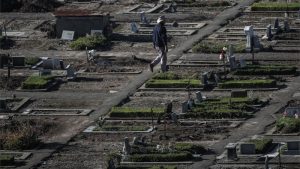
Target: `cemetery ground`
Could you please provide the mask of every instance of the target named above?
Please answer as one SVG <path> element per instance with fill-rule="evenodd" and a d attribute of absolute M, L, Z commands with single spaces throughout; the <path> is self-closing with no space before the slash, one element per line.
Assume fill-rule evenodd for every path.
<path fill-rule="evenodd" d="M 113 163 L 119 168 L 158 168 L 162 165 L 166 168 L 264 168 L 266 155 L 269 155 L 269 166 L 278 168 L 279 152 L 281 156 L 282 167 L 294 169 L 299 165 L 299 155 L 291 155 L 299 151 L 299 129 L 299 123 L 289 116 L 287 107 L 299 107 L 299 78 L 298 74 L 299 60 L 299 26 L 296 13 L 291 11 L 289 23 L 291 32 L 283 32 L 275 35 L 276 29 L 270 30 L 274 36 L 272 41 L 262 40 L 266 27 L 279 18 L 280 26 L 283 30 L 284 13 L 253 13 L 247 9 L 241 15 L 223 27 L 218 24 L 236 15 L 239 9 L 252 3 L 252 1 L 238 2 L 238 6 L 231 7 L 205 7 L 199 12 L 198 8 L 180 4 L 177 13 L 163 13 L 168 17 L 180 22 L 206 23 L 199 27 L 190 35 L 174 31 L 170 42 L 169 63 L 169 72 L 162 74 L 156 69 L 152 75 L 148 69 L 149 61 L 155 57 L 148 29 L 139 24 L 140 34 L 132 34 L 129 27 L 131 20 L 139 20 L 138 10 L 151 10 L 153 6 L 136 6 L 137 4 L 102 5 L 88 4 L 66 4 L 67 7 L 108 10 L 114 17 L 116 25 L 114 39 L 111 46 L 103 51 L 97 51 L 93 57 L 93 62 L 87 63 L 87 52 L 70 50 L 69 42 L 48 37 L 47 32 L 40 29 L 52 23 L 53 17 L 49 14 L 24 14 L 12 13 L 1 15 L 2 22 L 9 20 L 8 30 L 21 31 L 12 38 L 15 42 L 10 49 L 1 50 L 14 56 L 25 55 L 25 65 L 10 69 L 11 78 L 7 87 L 7 67 L 0 69 L 1 77 L 0 85 L 1 91 L 0 103 L 1 119 L 1 159 L 1 167 L 36 168 L 104 168 Z M 254 53 L 256 64 L 252 65 L 252 55 L 244 50 L 246 41 L 243 27 L 253 25 L 263 47 L 260 52 Z M 235 70 L 231 70 L 230 63 L 224 68 L 223 61 L 219 61 L 219 53 L 223 46 L 228 46 L 233 43 L 235 48 L 242 46 L 234 54 L 237 64 Z M 45 85 L 31 83 L 28 77 L 47 74 L 45 79 L 40 79 Z M 153 23 L 161 12 L 145 14 Z M 197 46 L 200 37 L 200 44 L 210 43 L 213 48 Z M 42 69 L 53 69 L 49 79 L 49 72 Z M 240 148 L 237 156 L 233 153 L 236 148 Z M 69 63 L 73 70 L 65 68 Z M 264 145 L 258 151 L 258 145 Z M 29 139 L 24 143 L 19 140 Z M 184 24 L 185 29 L 191 29 Z M 61 66 L 61 59 L 65 65 Z M 149 40 L 139 41 L 144 38 Z"/>

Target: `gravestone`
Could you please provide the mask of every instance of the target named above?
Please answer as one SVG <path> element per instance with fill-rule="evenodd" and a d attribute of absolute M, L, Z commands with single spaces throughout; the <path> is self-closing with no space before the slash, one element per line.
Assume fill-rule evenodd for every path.
<path fill-rule="evenodd" d="M 0 111 L 4 111 L 8 109 L 7 108 L 6 99 L 0 99 Z"/>
<path fill-rule="evenodd" d="M 13 56 L 12 59 L 13 66 L 25 66 L 25 57 L 23 56 Z"/>
<path fill-rule="evenodd" d="M 294 117 L 297 115 L 299 116 L 300 114 L 300 106 L 296 107 L 287 107 L 284 112 L 284 116 L 293 118 Z"/>
<path fill-rule="evenodd" d="M 72 41 L 74 38 L 74 36 L 75 32 L 73 31 L 63 30 L 61 39 L 64 40 L 68 40 Z"/>
<path fill-rule="evenodd" d="M 237 144 L 235 143 L 228 143 L 225 148 L 227 151 L 227 160 L 237 160 L 237 155 L 236 148 Z"/>
<path fill-rule="evenodd" d="M 239 63 L 240 61 L 240 68 L 242 68 L 246 67 L 246 63 L 244 59 L 240 59 Z"/>
<path fill-rule="evenodd" d="M 300 8 L 298 11 L 298 19 L 300 19 Z"/>
<path fill-rule="evenodd" d="M 290 30 L 289 24 L 287 19 L 286 21 L 285 19 L 284 24 L 284 30 L 285 32 L 289 32 Z"/>
<path fill-rule="evenodd" d="M 267 40 L 271 41 L 269 40 L 272 40 L 273 35 L 272 34 L 272 26 L 270 23 L 267 27 L 266 33 L 267 39 Z"/>
<path fill-rule="evenodd" d="M 171 118 L 174 123 L 178 123 L 178 120 L 177 115 L 174 111 L 172 114 L 171 112 Z"/>
<path fill-rule="evenodd" d="M 168 103 L 163 103 L 163 104 L 165 108 L 165 110 L 167 114 L 171 114 L 172 112 L 172 102 L 166 102 Z"/>
<path fill-rule="evenodd" d="M 202 75 L 201 81 L 203 85 L 207 85 L 208 83 L 208 72 L 204 72 Z"/>
<path fill-rule="evenodd" d="M 186 113 L 188 110 L 188 102 L 186 101 L 184 102 L 182 102 L 181 106 L 182 104 L 182 113 Z"/>
<path fill-rule="evenodd" d="M 141 23 L 148 25 L 149 25 L 149 23 L 148 19 L 147 19 L 144 11 L 142 11 L 140 15 Z"/>
<path fill-rule="evenodd" d="M 231 90 L 231 97 L 234 98 L 240 98 L 247 97 L 247 90 Z"/>
<path fill-rule="evenodd" d="M 203 100 L 201 91 L 197 91 L 196 94 L 196 98 L 198 102 L 202 102 Z"/>
<path fill-rule="evenodd" d="M 229 58 L 233 56 L 234 54 L 234 49 L 232 44 L 230 44 L 229 47 L 229 55 L 228 56 Z M 229 61 L 229 60 L 228 59 L 228 61 Z"/>
<path fill-rule="evenodd" d="M 67 65 L 66 69 L 67 73 L 67 78 L 70 79 L 75 79 L 76 78 L 76 74 L 74 69 L 71 65 Z"/>
<path fill-rule="evenodd" d="M 246 143 L 242 143 L 241 145 L 240 143 L 240 153 L 243 154 L 255 154 L 255 144 Z"/>
<path fill-rule="evenodd" d="M 193 99 L 189 99 L 187 103 L 189 111 L 190 110 L 193 108 L 194 104 L 194 100 Z"/>
<path fill-rule="evenodd" d="M 218 75 L 219 74 L 215 74 L 214 72 L 213 77 L 214 75 L 214 79 L 217 85 L 219 83 L 220 79 Z"/>
<path fill-rule="evenodd" d="M 126 136 L 124 140 L 123 153 L 124 151 L 125 155 L 129 155 L 131 152 L 131 147 L 129 143 L 129 138 L 127 137 Z"/>
<path fill-rule="evenodd" d="M 134 33 L 138 33 L 139 31 L 138 27 L 137 27 L 136 23 L 132 22 L 131 25 L 131 31 Z"/>
<path fill-rule="evenodd" d="M 280 28 L 279 25 L 279 21 L 277 17 L 274 22 L 274 28 L 276 29 Z"/>
<path fill-rule="evenodd" d="M 236 63 L 235 56 L 232 56 L 229 58 L 230 68 L 231 71 L 236 69 Z"/>
<path fill-rule="evenodd" d="M 61 69 L 61 63 L 59 59 L 46 59 L 48 60 L 43 60 L 43 68 L 46 69 L 50 69 L 54 70 Z"/>
<path fill-rule="evenodd" d="M 287 150 L 290 151 L 299 151 L 300 153 L 300 141 L 288 141 L 287 144 Z"/>
<path fill-rule="evenodd" d="M 266 155 L 265 160 L 265 169 L 269 169 L 269 159 L 268 155 Z"/>
<path fill-rule="evenodd" d="M 246 50 L 250 51 L 252 48 L 253 43 L 252 42 L 253 39 L 252 38 L 254 35 L 253 26 L 245 26 L 244 31 L 246 35 L 246 41 L 247 39 L 246 44 Z"/>

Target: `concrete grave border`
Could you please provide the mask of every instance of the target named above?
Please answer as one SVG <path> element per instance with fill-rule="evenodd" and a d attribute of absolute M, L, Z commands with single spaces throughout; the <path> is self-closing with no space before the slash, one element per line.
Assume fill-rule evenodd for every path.
<path fill-rule="evenodd" d="M 91 109 L 28 109 L 24 111 L 21 115 L 28 116 L 87 116 L 92 112 L 94 111 Z M 64 111 L 68 112 L 73 111 L 79 111 L 78 114 L 74 114 L 66 113 L 62 114 L 54 113 L 34 113 L 34 111 L 46 111 L 51 112 Z"/>

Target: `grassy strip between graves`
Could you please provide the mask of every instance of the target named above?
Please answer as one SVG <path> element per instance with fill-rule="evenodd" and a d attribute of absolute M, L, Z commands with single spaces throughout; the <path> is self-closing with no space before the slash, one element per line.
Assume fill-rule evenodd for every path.
<path fill-rule="evenodd" d="M 134 154 L 130 156 L 129 160 L 133 162 L 171 162 L 186 161 L 190 161 L 193 157 L 191 153 L 187 152 L 181 152 L 179 153 L 175 153 L 157 154 Z"/>
<path fill-rule="evenodd" d="M 297 68 L 298 67 L 286 66 L 277 66 L 268 65 L 264 66 L 248 66 L 244 68 L 237 69 L 234 73 L 236 75 L 292 75 L 296 74 Z"/>
<path fill-rule="evenodd" d="M 272 139 L 263 138 L 261 139 L 254 139 L 249 141 L 249 143 L 253 143 L 255 146 L 255 150 L 257 154 L 261 154 L 266 152 L 272 144 L 273 139 L 272 141 Z"/>
<path fill-rule="evenodd" d="M 177 166 L 162 165 L 158 165 L 160 166 L 145 167 L 128 166 L 120 166 L 115 169 L 178 169 Z"/>
<path fill-rule="evenodd" d="M 52 76 L 31 76 L 27 78 L 22 84 L 22 88 L 25 89 L 42 89 L 46 88 L 49 83 L 53 81 L 54 77 Z"/>
<path fill-rule="evenodd" d="M 147 126 L 142 126 L 136 125 L 128 126 L 112 125 L 103 125 L 105 126 L 98 127 L 93 130 L 96 131 L 145 131 L 149 129 L 151 127 Z"/>
<path fill-rule="evenodd" d="M 223 47 L 228 47 L 228 44 L 221 42 L 215 41 L 217 42 L 204 42 L 203 41 L 196 43 L 192 48 L 192 52 L 195 53 L 221 53 Z M 234 52 L 238 53 L 242 53 L 245 52 L 245 44 L 243 43 L 238 43 L 234 45 L 233 44 Z"/>
<path fill-rule="evenodd" d="M 218 87 L 221 88 L 269 88 L 276 87 L 276 82 L 275 80 L 265 79 L 257 79 L 253 80 L 229 80 L 218 84 Z"/>
<path fill-rule="evenodd" d="M 5 155 L 1 154 L 0 157 L 0 166 L 7 166 L 15 164 L 14 163 L 14 156 L 10 155 Z"/>
<path fill-rule="evenodd" d="M 276 125 L 276 130 L 281 132 L 284 133 L 295 133 L 300 132 L 300 119 L 293 118 L 289 117 L 281 117 L 281 118 L 277 120 Z"/>
<path fill-rule="evenodd" d="M 103 36 L 89 36 L 85 37 L 81 37 L 74 41 L 70 44 L 70 47 L 75 50 L 83 50 L 87 47 L 89 49 L 103 48 L 109 46 L 110 44 L 110 42 Z"/>
<path fill-rule="evenodd" d="M 162 80 L 152 79 L 148 81 L 147 81 L 145 85 L 146 88 L 185 88 L 189 86 L 189 87 L 194 88 L 199 88 L 203 87 L 200 80 L 196 79 L 187 79 L 169 80 Z"/>
<path fill-rule="evenodd" d="M 110 116 L 113 117 L 153 117 L 151 116 L 156 117 L 162 116 L 165 112 L 165 109 L 163 108 L 144 108 L 126 107 L 114 107 L 111 109 Z"/>
<path fill-rule="evenodd" d="M 298 11 L 300 8 L 300 4 L 299 2 L 291 3 L 286 3 L 270 2 L 262 2 L 258 3 L 255 3 L 251 6 L 251 10 L 254 11 Z"/>

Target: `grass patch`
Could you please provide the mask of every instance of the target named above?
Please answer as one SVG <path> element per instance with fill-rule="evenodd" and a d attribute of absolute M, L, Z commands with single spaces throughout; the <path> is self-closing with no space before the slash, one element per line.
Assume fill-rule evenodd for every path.
<path fill-rule="evenodd" d="M 259 3 L 255 3 L 251 6 L 251 10 L 254 11 L 287 11 L 298 11 L 300 8 L 300 3 L 287 3 L 271 2 L 261 2 Z"/>
<path fill-rule="evenodd" d="M 300 119 L 298 119 L 287 117 L 281 117 L 281 118 L 277 120 L 276 125 L 276 129 L 279 133 L 279 131 L 282 133 L 295 133 L 300 132 Z"/>
<path fill-rule="evenodd" d="M 255 144 L 255 150 L 257 154 L 261 154 L 266 152 L 272 144 L 273 139 L 272 141 L 272 139 L 263 138 L 261 139 L 254 139 L 249 141 L 249 143 L 251 143 Z"/>
<path fill-rule="evenodd" d="M 10 155 L 5 155 L 1 154 L 0 157 L 0 166 L 7 166 L 15 164 L 14 163 L 14 156 Z"/>
<path fill-rule="evenodd" d="M 110 116 L 113 117 L 152 117 L 153 114 L 153 117 L 157 117 L 161 116 L 165 113 L 165 109 L 163 108 L 152 108 L 152 110 L 151 112 L 151 108 L 143 108 L 125 107 L 114 107 L 111 109 Z"/>
<path fill-rule="evenodd" d="M 280 65 L 261 65 L 263 66 L 257 65 L 250 65 L 244 68 L 237 69 L 234 73 L 236 75 L 292 75 L 296 74 L 297 68 L 297 67 L 286 66 Z"/>
<path fill-rule="evenodd" d="M 89 36 L 85 37 L 81 37 L 71 43 L 70 46 L 73 50 L 85 50 L 86 46 L 89 49 L 103 48 L 109 46 L 110 42 L 103 36 Z"/>
<path fill-rule="evenodd" d="M 147 81 L 145 85 L 146 88 L 187 88 L 185 87 L 190 86 L 192 88 L 199 88 L 203 87 L 200 80 L 194 79 L 188 79 L 170 80 L 162 80 L 150 79 L 152 80 Z"/>
<path fill-rule="evenodd" d="M 192 52 L 195 53 L 217 53 L 217 54 L 221 53 L 223 47 L 226 46 L 228 49 L 228 44 L 226 43 L 215 41 L 217 42 L 199 42 L 195 44 L 192 48 Z M 238 43 L 234 45 L 233 44 L 234 51 L 237 53 L 241 53 L 245 52 L 245 44 L 243 43 Z"/>
<path fill-rule="evenodd" d="M 174 74 L 176 73 L 169 71 L 171 72 L 158 73 L 154 75 L 152 79 L 159 80 L 177 80 L 182 78 L 177 74 Z"/>
<path fill-rule="evenodd" d="M 190 161 L 193 157 L 191 153 L 187 152 L 182 152 L 180 153 L 176 153 L 158 154 L 134 154 L 130 156 L 130 161 L 135 162 L 171 162 L 186 161 Z"/>
<path fill-rule="evenodd" d="M 175 146 L 175 150 L 178 151 L 184 151 L 189 152 L 195 154 L 195 153 L 198 154 L 202 154 L 206 152 L 206 150 L 203 146 L 195 144 L 187 143 L 176 143 Z"/>
<path fill-rule="evenodd" d="M 275 80 L 265 79 L 257 79 L 253 80 L 229 80 L 218 84 L 218 87 L 221 88 L 267 88 L 276 87 L 276 82 Z"/>
<path fill-rule="evenodd" d="M 25 64 L 28 65 L 32 66 L 36 64 L 40 61 L 40 58 L 38 57 L 25 57 Z"/>
<path fill-rule="evenodd" d="M 52 76 L 31 76 L 27 78 L 22 84 L 22 88 L 25 89 L 42 89 L 46 88 L 49 84 L 50 83 L 53 81 L 54 77 Z"/>

